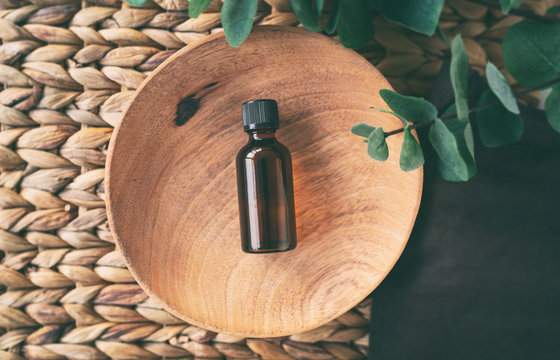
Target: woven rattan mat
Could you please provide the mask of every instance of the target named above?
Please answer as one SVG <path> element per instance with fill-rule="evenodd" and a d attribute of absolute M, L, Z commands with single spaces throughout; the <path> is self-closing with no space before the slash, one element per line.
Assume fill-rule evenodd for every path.
<path fill-rule="evenodd" d="M 247 339 L 218 334 L 187 324 L 167 313 L 150 300 L 134 281 L 115 249 L 106 220 L 104 185 L 104 166 L 109 138 L 124 106 L 145 77 L 179 48 L 219 30 L 221 1 L 214 1 L 206 12 L 196 19 L 187 19 L 185 0 L 156 0 L 138 9 L 118 0 L 75 1 L 71 0 L 0 0 L 0 84 L 0 168 L 0 249 L 3 253 L 0 268 L 0 359 L 101 359 L 105 358 L 134 359 L 208 357 L 287 359 L 293 358 L 332 359 L 364 358 L 367 351 L 370 298 L 331 323 L 310 332 L 277 339 Z M 375 21 L 376 39 L 359 51 L 386 75 L 397 90 L 420 95 L 427 94 L 449 48 L 441 39 L 415 34 L 377 17 Z M 450 36 L 461 32 L 473 67 L 482 70 L 488 58 L 503 68 L 500 44 L 507 28 L 521 19 L 465 1 L 449 1 L 444 9 L 440 26 Z M 268 0 L 259 5 L 256 23 L 297 26 L 297 19 L 289 10 L 288 0 Z M 534 11 L 543 12 L 536 1 L 531 3 Z"/>

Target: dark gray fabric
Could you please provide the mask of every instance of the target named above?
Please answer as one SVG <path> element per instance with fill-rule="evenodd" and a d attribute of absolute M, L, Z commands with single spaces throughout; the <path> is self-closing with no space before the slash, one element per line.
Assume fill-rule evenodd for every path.
<path fill-rule="evenodd" d="M 542 112 L 524 108 L 525 134 L 519 143 L 496 149 L 486 149 L 477 142 L 478 174 L 467 183 L 445 182 L 437 173 L 435 157 L 432 151 L 426 151 L 424 191 L 418 218 L 406 249 L 393 270 L 373 294 L 370 351 L 370 358 L 375 360 L 410 359 L 540 359 L 560 359 L 560 134 L 554 132 L 546 122 Z M 421 137 L 422 143 L 429 143 L 424 132 Z"/>

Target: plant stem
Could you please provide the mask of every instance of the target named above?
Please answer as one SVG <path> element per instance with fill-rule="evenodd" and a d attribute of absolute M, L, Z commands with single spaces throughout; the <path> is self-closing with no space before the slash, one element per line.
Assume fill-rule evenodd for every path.
<path fill-rule="evenodd" d="M 555 84 L 560 82 L 560 77 L 556 78 L 548 81 L 529 88 L 525 89 L 514 94 L 515 97 L 519 97 L 532 92 Z M 485 104 L 469 109 L 469 114 L 474 112 L 494 106 L 500 104 L 500 100 L 498 100 Z M 432 120 L 424 122 L 416 123 L 410 125 L 410 128 L 416 129 L 430 125 L 434 123 L 436 119 L 432 119 Z M 403 132 L 405 128 L 400 128 L 386 133 L 385 134 L 386 137 Z M 457 117 L 457 113 L 453 113 L 441 117 L 440 119 L 443 121 Z"/>
<path fill-rule="evenodd" d="M 539 14 L 529 11 L 512 8 L 509 12 L 509 14 L 518 16 L 533 20 L 544 23 L 560 23 L 560 20 L 550 17 L 543 16 Z M 501 6 L 496 2 L 489 0 L 468 0 L 471 2 L 480 4 L 495 9 L 502 10 Z"/>

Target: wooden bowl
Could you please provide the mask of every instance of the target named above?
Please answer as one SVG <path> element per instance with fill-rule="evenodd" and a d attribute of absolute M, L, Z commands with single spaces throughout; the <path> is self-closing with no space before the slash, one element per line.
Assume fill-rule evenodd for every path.
<path fill-rule="evenodd" d="M 377 91 L 390 87 L 385 78 L 364 58 L 325 36 L 298 28 L 260 27 L 238 48 L 229 47 L 222 34 L 212 35 L 177 52 L 153 73 L 137 91 L 112 139 L 108 163 L 108 187 L 109 219 L 116 241 L 132 274 L 145 291 L 168 311 L 190 323 L 219 332 L 255 337 L 283 336 L 309 330 L 342 315 L 372 292 L 393 266 L 403 250 L 412 228 L 419 206 L 422 182 L 422 169 L 407 173 L 400 170 L 398 162 L 402 135 L 388 138 L 390 158 L 383 164 L 369 158 L 361 138 L 350 133 L 351 126 L 360 122 L 381 126 L 387 131 L 401 127 L 400 121 L 393 116 L 368 109 L 372 106 L 387 108 Z M 277 136 L 292 152 L 298 238 L 298 248 L 291 252 L 267 254 L 246 254 L 241 251 L 234 156 L 247 140 L 241 121 L 241 103 L 256 98 L 272 98 L 278 100 L 281 124 Z"/>

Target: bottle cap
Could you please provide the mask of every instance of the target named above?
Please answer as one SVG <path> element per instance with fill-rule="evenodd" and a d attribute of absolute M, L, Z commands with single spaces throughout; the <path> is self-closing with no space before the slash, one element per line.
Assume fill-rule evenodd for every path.
<path fill-rule="evenodd" d="M 248 131 L 267 128 L 271 128 L 275 130 L 279 128 L 279 121 L 277 104 L 275 100 L 267 99 L 257 99 L 248 101 L 242 104 L 243 125 L 244 131 Z"/>

